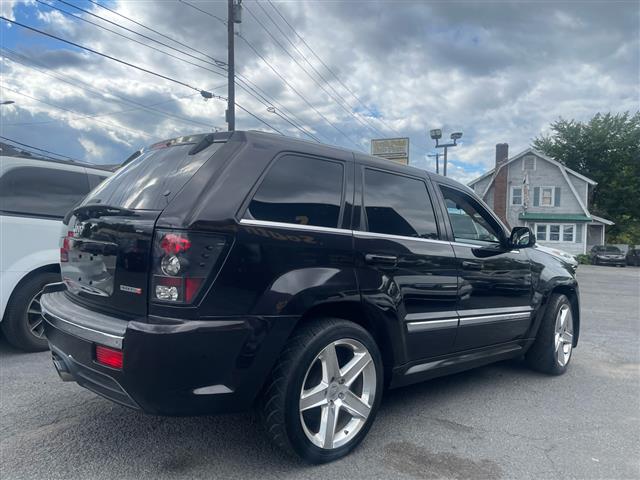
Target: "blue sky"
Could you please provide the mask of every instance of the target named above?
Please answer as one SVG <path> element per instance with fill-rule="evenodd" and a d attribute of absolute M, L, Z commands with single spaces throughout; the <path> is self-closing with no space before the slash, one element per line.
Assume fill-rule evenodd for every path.
<path fill-rule="evenodd" d="M 509 142 L 512 155 L 524 149 L 558 117 L 586 120 L 599 111 L 621 111 L 638 109 L 639 29 L 636 2 L 348 2 L 330 1 L 257 3 L 247 0 L 236 43 L 237 70 L 270 96 L 266 104 L 238 88 L 238 102 L 289 136 L 303 134 L 265 108 L 275 101 L 324 142 L 368 151 L 370 138 L 410 136 L 412 165 L 433 170 L 434 161 L 424 155 L 434 152 L 428 129 L 443 128 L 445 136 L 454 131 L 464 131 L 461 145 L 449 151 L 450 175 L 465 182 L 492 167 L 495 143 Z M 202 99 L 193 91 L 3 22 L 0 29 L 3 50 L 1 99 L 15 100 L 15 105 L 0 107 L 2 136 L 95 163 L 114 163 L 127 157 L 131 151 L 166 137 L 225 127 L 223 101 Z M 210 64 L 187 57 L 199 67 L 172 58 L 31 1 L 5 0 L 0 7 L 2 15 L 142 66 L 200 88 L 220 87 L 215 93 L 226 95 L 224 72 L 215 74 Z M 202 59 L 202 54 L 226 60 L 226 27 L 212 18 L 173 0 L 159 3 L 114 1 L 104 4 L 193 48 L 189 49 L 157 37 Z M 75 5 L 150 36 L 158 36 L 86 1 L 72 0 Z M 45 2 L 130 36 L 136 36 L 54 0 Z M 226 18 L 226 2 L 194 1 L 199 8 Z M 313 110 L 259 59 L 244 38 L 313 106 Z M 238 110 L 237 129 L 266 128 Z M 295 33 L 281 20 L 280 13 L 295 29 Z M 328 87 L 329 95 L 319 88 L 316 81 Z M 317 70 L 329 82 L 328 86 L 315 74 Z M 256 22 L 267 26 L 275 40 Z"/>

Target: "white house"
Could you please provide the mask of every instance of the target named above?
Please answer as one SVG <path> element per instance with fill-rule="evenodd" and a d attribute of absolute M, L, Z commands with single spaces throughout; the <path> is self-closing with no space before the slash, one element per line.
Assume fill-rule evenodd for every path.
<path fill-rule="evenodd" d="M 614 224 L 610 221 L 593 215 L 588 210 L 591 187 L 595 186 L 596 182 L 566 167 L 559 162 L 534 149 L 530 148 L 510 158 L 508 156 L 508 144 L 497 144 L 496 149 L 496 167 L 468 184 L 509 226 L 527 226 L 535 232 L 537 240 L 540 244 L 561 249 L 573 254 L 584 254 L 593 246 L 605 244 L 605 226 Z"/>

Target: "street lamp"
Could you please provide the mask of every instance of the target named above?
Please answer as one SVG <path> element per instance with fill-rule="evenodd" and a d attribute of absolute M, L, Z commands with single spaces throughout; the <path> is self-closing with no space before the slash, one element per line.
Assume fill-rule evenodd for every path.
<path fill-rule="evenodd" d="M 11 100 L 5 100 L 7 101 L 2 101 L 1 100 L 0 105 L 6 105 L 13 104 L 16 102 Z"/>
<path fill-rule="evenodd" d="M 442 129 L 431 129 L 430 132 L 430 136 L 436 143 L 435 148 L 444 148 L 444 162 L 443 175 L 447 177 L 447 151 L 448 147 L 453 147 L 457 145 L 457 141 L 463 136 L 462 132 L 455 132 L 450 135 L 452 142 L 440 144 L 439 141 L 442 137 Z M 438 162 L 438 156 L 436 156 L 436 172 L 437 174 L 439 169 Z"/>

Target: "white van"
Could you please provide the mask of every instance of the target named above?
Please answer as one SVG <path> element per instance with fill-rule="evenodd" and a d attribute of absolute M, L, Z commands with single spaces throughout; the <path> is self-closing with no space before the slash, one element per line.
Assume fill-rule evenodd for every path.
<path fill-rule="evenodd" d="M 28 351 L 39 351 L 47 348 L 42 322 L 39 299 L 43 286 L 49 283 L 60 281 L 59 252 L 61 221 L 65 214 L 91 190 L 112 173 L 109 169 L 96 166 L 37 158 L 28 158 L 0 155 L 0 326 L 7 340 L 15 347 Z"/>

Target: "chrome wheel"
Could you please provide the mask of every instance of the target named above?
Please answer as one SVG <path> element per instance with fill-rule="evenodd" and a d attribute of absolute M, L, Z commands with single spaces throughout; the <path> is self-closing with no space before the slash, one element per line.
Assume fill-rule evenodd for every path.
<path fill-rule="evenodd" d="M 42 312 L 40 302 L 40 298 L 43 292 L 41 289 L 30 301 L 26 311 L 26 320 L 29 331 L 32 335 L 39 339 L 43 339 L 45 335 L 44 332 L 44 320 L 42 316 Z"/>
<path fill-rule="evenodd" d="M 306 372 L 301 391 L 299 403 L 300 420 L 306 436 L 315 445 L 324 449 L 334 449 L 346 444 L 354 438 L 366 423 L 373 406 L 377 385 L 376 369 L 372 356 L 363 344 L 353 339 L 341 339 L 328 344 L 316 357 Z"/>
<path fill-rule="evenodd" d="M 556 318 L 554 343 L 555 347 L 556 359 L 559 365 L 563 367 L 566 366 L 569 361 L 572 352 L 573 332 L 573 323 L 571 309 L 569 305 L 563 304 L 559 310 Z"/>

